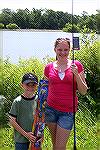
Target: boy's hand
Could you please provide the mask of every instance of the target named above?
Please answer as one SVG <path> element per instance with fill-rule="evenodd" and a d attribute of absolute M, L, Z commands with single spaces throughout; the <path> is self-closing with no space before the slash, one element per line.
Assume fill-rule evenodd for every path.
<path fill-rule="evenodd" d="M 35 143 L 36 139 L 36 138 L 33 134 L 33 132 L 27 132 L 27 138 L 28 138 L 30 142 Z"/>

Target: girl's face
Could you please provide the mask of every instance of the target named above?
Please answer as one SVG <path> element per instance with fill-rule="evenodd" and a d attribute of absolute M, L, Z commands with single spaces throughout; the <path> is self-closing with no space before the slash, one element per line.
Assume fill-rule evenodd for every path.
<path fill-rule="evenodd" d="M 30 93 L 34 93 L 37 87 L 37 84 L 32 83 L 24 84 L 23 82 L 22 86 L 24 90 L 24 92 L 32 94 Z"/>
<path fill-rule="evenodd" d="M 56 49 L 54 49 L 56 53 L 57 59 L 64 59 L 68 58 L 69 53 L 70 49 L 67 41 L 62 41 L 54 48 Z"/>

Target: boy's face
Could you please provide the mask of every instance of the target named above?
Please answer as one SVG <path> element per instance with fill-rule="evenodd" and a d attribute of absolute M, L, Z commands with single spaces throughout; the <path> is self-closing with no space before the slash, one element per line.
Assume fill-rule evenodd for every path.
<path fill-rule="evenodd" d="M 22 83 L 22 86 L 25 92 L 30 93 L 30 94 L 35 92 L 36 88 L 37 88 L 37 84 L 31 82 L 26 84 L 24 83 Z"/>

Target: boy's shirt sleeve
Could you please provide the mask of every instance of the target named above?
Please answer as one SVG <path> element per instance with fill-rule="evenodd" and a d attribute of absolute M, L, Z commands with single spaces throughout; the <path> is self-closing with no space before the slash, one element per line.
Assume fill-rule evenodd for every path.
<path fill-rule="evenodd" d="M 17 117 L 17 102 L 14 100 L 12 104 L 11 108 L 9 112 L 9 116 L 10 115 L 13 117 Z"/>
<path fill-rule="evenodd" d="M 37 107 L 38 101 L 38 96 L 37 94 L 34 101 L 33 110 L 33 117 L 35 115 Z"/>

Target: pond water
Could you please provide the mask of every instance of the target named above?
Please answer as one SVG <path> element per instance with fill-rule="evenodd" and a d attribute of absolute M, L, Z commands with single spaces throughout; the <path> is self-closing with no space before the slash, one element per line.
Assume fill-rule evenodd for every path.
<path fill-rule="evenodd" d="M 29 58 L 35 56 L 37 58 L 41 59 L 41 60 L 47 56 L 54 57 L 55 57 L 54 47 L 54 43 L 57 38 L 65 37 L 70 38 L 71 42 L 72 40 L 72 33 L 69 33 L 63 32 L 60 30 L 54 31 L 50 30 L 37 30 L 33 31 L 29 30 L 24 30 L 10 31 L 2 30 L 4 31 L 0 31 L 0 48 L 1 52 L 0 52 L 4 59 L 5 58 L 10 57 L 11 62 L 14 63 L 18 63 L 20 57 L 21 58 Z M 74 36 L 78 36 L 80 34 L 74 34 Z"/>

